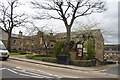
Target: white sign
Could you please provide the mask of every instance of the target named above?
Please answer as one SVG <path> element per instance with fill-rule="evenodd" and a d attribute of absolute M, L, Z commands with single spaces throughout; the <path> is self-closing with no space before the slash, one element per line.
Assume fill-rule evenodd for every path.
<path fill-rule="evenodd" d="M 82 48 L 82 44 L 77 44 L 77 48 Z"/>

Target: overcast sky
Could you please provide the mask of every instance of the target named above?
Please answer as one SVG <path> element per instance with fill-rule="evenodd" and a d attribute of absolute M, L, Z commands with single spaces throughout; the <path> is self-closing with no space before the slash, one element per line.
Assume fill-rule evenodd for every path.
<path fill-rule="evenodd" d="M 109 34 L 104 34 L 105 43 L 118 43 L 118 1 L 120 0 L 106 0 L 107 4 L 108 11 L 107 9 L 107 11 L 103 13 L 95 14 L 85 17 L 84 19 L 85 19 L 93 20 L 101 23 L 103 24 L 99 25 L 103 30 L 104 28 L 104 30 L 109 32 Z M 40 27 L 47 26 L 50 28 L 48 29 L 52 29 L 54 33 L 55 32 L 65 32 L 66 30 L 62 21 L 56 20 L 39 20 L 41 21 L 36 21 L 36 25 Z M 33 15 L 31 14 L 35 13 L 33 9 L 30 8 L 32 8 L 29 2 L 31 1 L 29 0 L 21 0 L 19 1 L 26 4 L 20 7 L 20 8 L 16 10 L 17 12 L 21 11 L 26 13 L 30 15 Z M 24 33 L 25 34 L 27 33 L 23 31 L 26 31 L 22 29 L 24 28 L 22 28 L 16 29 L 16 27 L 13 31 L 13 33 L 17 33 L 18 35 L 19 31 L 17 30 L 22 30 Z M 76 21 L 79 22 L 83 21 L 83 19 L 81 18 L 80 18 Z M 75 28 L 76 26 L 77 25 L 72 26 Z M 112 35 L 108 35 L 110 34 L 112 33 Z"/>

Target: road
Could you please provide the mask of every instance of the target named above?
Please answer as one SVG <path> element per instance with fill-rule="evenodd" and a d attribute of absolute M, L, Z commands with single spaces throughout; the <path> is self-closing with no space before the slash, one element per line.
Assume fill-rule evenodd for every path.
<path fill-rule="evenodd" d="M 37 78 L 39 78 L 38 80 L 108 80 L 106 79 L 111 80 L 117 80 L 118 76 L 109 74 L 96 72 L 88 71 L 81 71 L 69 69 L 64 68 L 60 68 L 56 67 L 43 65 L 39 64 L 32 63 L 20 61 L 10 59 L 7 61 L 1 61 L 1 65 L 2 63 L 0 70 L 2 73 L 2 78 L 5 78 L 2 80 L 8 80 L 6 79 L 11 80 L 9 79 L 14 80 L 12 79 L 19 80 L 19 79 L 22 80 L 20 79 L 27 80 L 37 80 Z"/>
<path fill-rule="evenodd" d="M 105 73 L 117 75 L 120 75 L 120 71 L 119 68 L 120 70 L 120 65 L 114 65 L 114 66 L 103 71 L 100 72 Z"/>

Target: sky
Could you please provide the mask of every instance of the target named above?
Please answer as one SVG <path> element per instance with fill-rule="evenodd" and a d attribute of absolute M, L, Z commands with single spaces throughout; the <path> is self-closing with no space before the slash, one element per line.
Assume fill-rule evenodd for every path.
<path fill-rule="evenodd" d="M 114 44 L 118 43 L 118 1 L 120 0 L 106 0 L 107 4 L 107 6 L 108 10 L 106 12 L 97 14 L 93 14 L 89 16 L 77 19 L 77 21 L 78 23 L 87 21 L 84 19 L 92 20 L 102 23 L 98 26 L 103 30 L 104 30 L 105 33 L 103 34 L 105 41 L 105 43 L 110 44 L 114 43 Z M 66 28 L 64 26 L 63 22 L 59 20 L 55 20 L 51 19 L 53 20 L 39 20 L 35 21 L 36 25 L 36 26 L 43 27 L 43 26 L 47 26 L 48 27 L 44 30 L 48 29 L 52 29 L 51 30 L 56 33 L 57 32 L 66 32 Z M 16 9 L 16 13 L 17 12 L 21 11 L 26 13 L 31 16 L 32 15 L 35 13 L 36 13 L 36 11 L 32 9 L 30 2 L 29 4 L 30 0 L 20 0 L 21 4 L 22 3 L 26 5 L 22 5 L 19 9 Z M 14 28 L 13 33 L 14 33 L 18 34 L 20 29 L 22 32 L 23 30 L 24 35 L 25 34 L 27 33 L 25 29 L 21 28 Z M 72 30 L 73 29 L 77 26 L 80 26 L 78 25 L 73 25 L 73 26 Z"/>

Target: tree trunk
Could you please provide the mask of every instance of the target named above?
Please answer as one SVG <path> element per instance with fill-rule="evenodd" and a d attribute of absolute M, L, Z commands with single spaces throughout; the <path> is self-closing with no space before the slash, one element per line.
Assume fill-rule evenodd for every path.
<path fill-rule="evenodd" d="M 69 25 L 67 28 L 66 26 L 67 31 L 66 40 L 67 41 L 66 48 L 66 53 L 69 57 L 70 53 L 70 40 L 71 28 Z"/>
<path fill-rule="evenodd" d="M 11 22 L 11 25 L 9 25 L 10 30 L 9 28 L 8 33 L 8 40 L 7 47 L 8 51 L 11 51 L 11 38 L 12 30 L 14 26 L 12 25 L 14 24 L 13 21 L 13 2 L 10 6 L 11 10 L 10 18 Z"/>
<path fill-rule="evenodd" d="M 44 43 L 46 54 L 47 56 L 48 54 L 48 49 L 46 43 L 45 45 L 45 41 Z"/>
<path fill-rule="evenodd" d="M 11 32 L 12 31 L 8 32 L 8 36 L 7 47 L 8 51 L 11 51 Z"/>
<path fill-rule="evenodd" d="M 46 55 L 48 55 L 48 50 L 47 46 L 45 42 L 45 40 L 43 36 L 43 33 L 42 36 L 42 40 L 45 47 Z"/>

